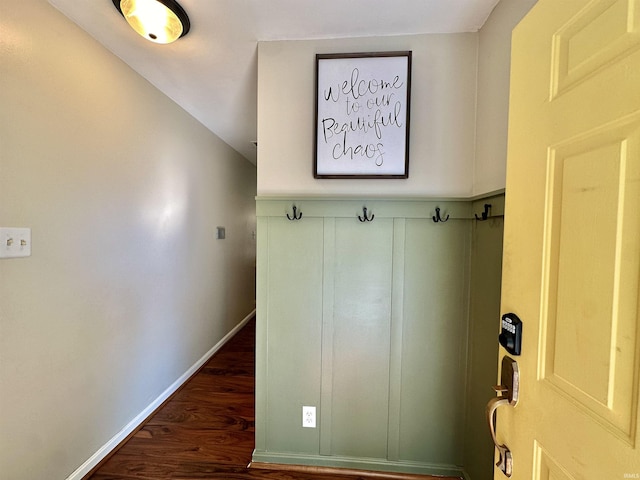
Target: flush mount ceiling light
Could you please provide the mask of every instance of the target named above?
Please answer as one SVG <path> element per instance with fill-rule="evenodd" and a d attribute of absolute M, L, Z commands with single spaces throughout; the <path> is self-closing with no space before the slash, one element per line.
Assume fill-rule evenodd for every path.
<path fill-rule="evenodd" d="M 162 44 L 168 44 L 187 34 L 190 28 L 190 21 L 184 9 L 174 0 L 112 0 L 114 5 L 136 32 L 148 40 Z"/>

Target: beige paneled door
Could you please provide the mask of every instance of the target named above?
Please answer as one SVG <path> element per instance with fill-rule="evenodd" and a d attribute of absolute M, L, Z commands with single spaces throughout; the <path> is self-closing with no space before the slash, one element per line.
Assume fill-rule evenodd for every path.
<path fill-rule="evenodd" d="M 513 453 L 513 479 L 577 479 L 614 480 L 640 477 L 640 439 L 638 435 L 638 388 L 640 365 L 639 317 L 640 239 L 640 0 L 540 0 L 514 32 L 507 181 L 502 312 L 515 312 L 523 322 L 522 355 L 515 356 L 521 373 L 518 406 L 500 406 L 497 411 L 497 438 Z M 505 479 L 505 474 L 496 467 L 494 479 Z"/>

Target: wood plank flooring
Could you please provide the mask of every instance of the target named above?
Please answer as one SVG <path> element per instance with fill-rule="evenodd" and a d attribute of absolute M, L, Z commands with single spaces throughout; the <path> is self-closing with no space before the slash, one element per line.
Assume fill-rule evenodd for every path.
<path fill-rule="evenodd" d="M 252 320 L 229 342 L 177 393 L 134 435 L 114 454 L 95 471 L 83 480 L 151 480 L 224 479 L 229 480 L 244 479 L 287 480 L 363 480 L 372 478 L 359 473 L 344 475 L 336 473 L 305 473 L 295 471 L 248 468 L 254 446 L 254 418 L 255 320 Z M 379 479 L 398 479 L 396 475 L 383 476 L 375 475 Z"/>

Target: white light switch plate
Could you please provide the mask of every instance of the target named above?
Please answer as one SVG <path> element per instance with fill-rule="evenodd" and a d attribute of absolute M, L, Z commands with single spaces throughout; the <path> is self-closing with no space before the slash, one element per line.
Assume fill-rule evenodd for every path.
<path fill-rule="evenodd" d="M 0 227 L 0 258 L 5 258 L 26 257 L 31 255 L 31 228 L 22 228 Z"/>

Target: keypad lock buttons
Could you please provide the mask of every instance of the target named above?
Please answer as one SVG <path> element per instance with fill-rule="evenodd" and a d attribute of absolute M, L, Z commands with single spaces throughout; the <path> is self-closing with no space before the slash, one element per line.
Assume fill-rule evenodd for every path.
<path fill-rule="evenodd" d="M 499 336 L 499 342 L 511 355 L 521 355 L 522 331 L 522 322 L 515 313 L 507 313 L 502 316 L 501 325 L 501 332 Z"/>

